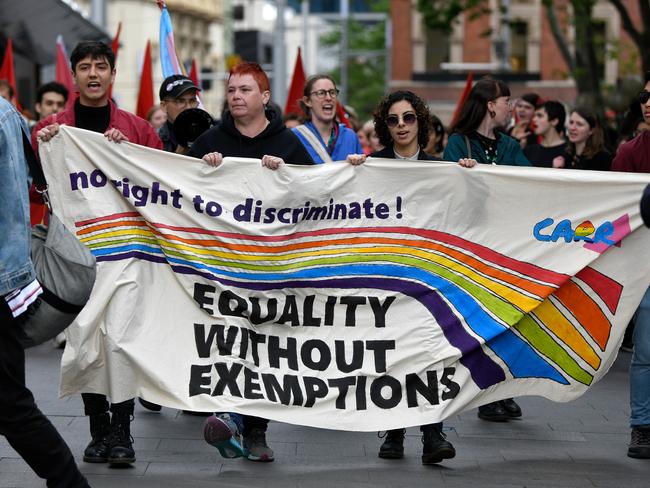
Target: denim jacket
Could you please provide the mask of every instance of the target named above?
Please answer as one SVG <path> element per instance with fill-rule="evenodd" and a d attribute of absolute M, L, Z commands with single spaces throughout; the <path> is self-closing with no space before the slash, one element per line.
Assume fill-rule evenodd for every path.
<path fill-rule="evenodd" d="M 9 102 L 0 97 L 0 297 L 28 284 L 36 278 L 30 255 L 30 218 L 28 198 L 29 178 L 27 165 L 24 156 L 21 130 L 29 134 L 23 119 Z"/>

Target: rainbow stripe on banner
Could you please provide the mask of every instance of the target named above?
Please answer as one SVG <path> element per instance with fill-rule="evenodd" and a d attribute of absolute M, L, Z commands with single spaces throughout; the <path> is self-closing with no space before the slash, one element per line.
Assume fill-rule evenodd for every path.
<path fill-rule="evenodd" d="M 168 265 L 177 273 L 200 276 L 227 286 L 259 291 L 298 288 L 377 289 L 401 293 L 419 301 L 435 318 L 449 343 L 462 352 L 461 363 L 470 371 L 473 381 L 483 390 L 508 378 L 545 378 L 567 386 L 573 380 L 589 386 L 601 365 L 611 330 L 611 317 L 615 313 L 622 291 L 620 284 L 591 268 L 586 268 L 573 277 L 510 258 L 485 247 L 453 235 L 437 231 L 404 227 L 368 227 L 320 230 L 279 236 L 256 236 L 146 222 L 138 212 L 128 212 L 101 217 L 76 223 L 78 238 L 88 246 L 99 262 L 135 259 Z"/>

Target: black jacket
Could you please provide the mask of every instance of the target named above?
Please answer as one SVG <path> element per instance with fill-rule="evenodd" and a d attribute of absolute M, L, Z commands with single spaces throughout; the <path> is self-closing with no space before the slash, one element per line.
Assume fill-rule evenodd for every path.
<path fill-rule="evenodd" d="M 392 145 L 391 147 L 387 147 L 379 151 L 373 153 L 368 156 L 372 157 L 392 159 L 397 159 L 394 152 Z M 433 161 L 440 160 L 426 153 L 421 149 L 420 149 L 417 160 Z"/>
<path fill-rule="evenodd" d="M 269 124 L 261 133 L 252 138 L 242 135 L 236 127 L 232 115 L 226 112 L 220 125 L 212 128 L 200 136 L 192 145 L 188 155 L 197 158 L 201 158 L 206 154 L 212 152 L 219 152 L 224 156 L 254 158 L 260 159 L 265 155 L 269 155 L 282 158 L 285 163 L 307 165 L 315 164 L 298 138 L 284 124 L 281 117 L 275 111 L 267 110 L 266 114 Z"/>

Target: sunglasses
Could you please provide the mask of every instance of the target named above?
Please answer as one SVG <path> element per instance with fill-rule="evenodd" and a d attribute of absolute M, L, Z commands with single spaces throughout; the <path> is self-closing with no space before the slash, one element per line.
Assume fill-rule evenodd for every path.
<path fill-rule="evenodd" d="M 650 92 L 646 90 L 639 92 L 638 97 L 638 101 L 642 104 L 646 104 L 650 98 Z"/>
<path fill-rule="evenodd" d="M 400 117 L 401 116 L 396 115 L 392 114 L 387 116 L 385 120 L 386 124 L 389 128 L 396 128 L 399 124 L 400 118 L 405 125 L 413 125 L 417 121 L 417 117 L 415 113 L 407 113 Z"/>

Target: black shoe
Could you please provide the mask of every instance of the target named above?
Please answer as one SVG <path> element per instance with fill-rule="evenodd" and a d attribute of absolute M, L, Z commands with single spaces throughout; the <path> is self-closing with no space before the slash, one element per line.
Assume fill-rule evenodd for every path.
<path fill-rule="evenodd" d="M 148 401 L 141 398 L 138 398 L 139 403 L 145 408 L 151 411 L 153 411 L 157 412 L 161 411 L 162 406 Z"/>
<path fill-rule="evenodd" d="M 131 416 L 122 414 L 113 413 L 108 440 L 110 448 L 108 456 L 108 462 L 113 465 L 129 464 L 134 463 L 136 459 L 133 447 L 133 439 L 130 434 L 130 428 Z"/>
<path fill-rule="evenodd" d="M 631 441 L 628 448 L 628 457 L 640 459 L 650 459 L 650 425 L 633 427 L 631 434 Z"/>
<path fill-rule="evenodd" d="M 89 463 L 105 463 L 108 461 L 109 447 L 107 438 L 110 430 L 110 417 L 108 413 L 101 413 L 103 414 L 89 416 L 91 437 L 91 441 L 84 450 L 83 461 Z"/>
<path fill-rule="evenodd" d="M 478 417 L 483 420 L 490 421 L 501 422 L 506 421 L 510 418 L 508 414 L 501 404 L 501 402 L 493 402 L 482 406 L 478 407 Z"/>
<path fill-rule="evenodd" d="M 404 450 L 403 444 L 406 430 L 404 429 L 396 429 L 392 430 L 388 430 L 385 434 L 385 438 L 380 448 L 378 455 L 379 458 L 388 459 L 399 459 L 403 458 Z"/>
<path fill-rule="evenodd" d="M 520 418 L 522 415 L 522 411 L 519 405 L 512 398 L 508 398 L 501 401 L 500 403 L 509 418 Z"/>
<path fill-rule="evenodd" d="M 430 427 L 423 430 L 422 441 L 423 445 L 422 464 L 427 465 L 435 464 L 439 463 L 445 459 L 451 459 L 455 457 L 456 453 L 454 446 L 450 442 L 446 440 L 446 435 L 441 432 L 439 428 L 435 427 Z"/>

